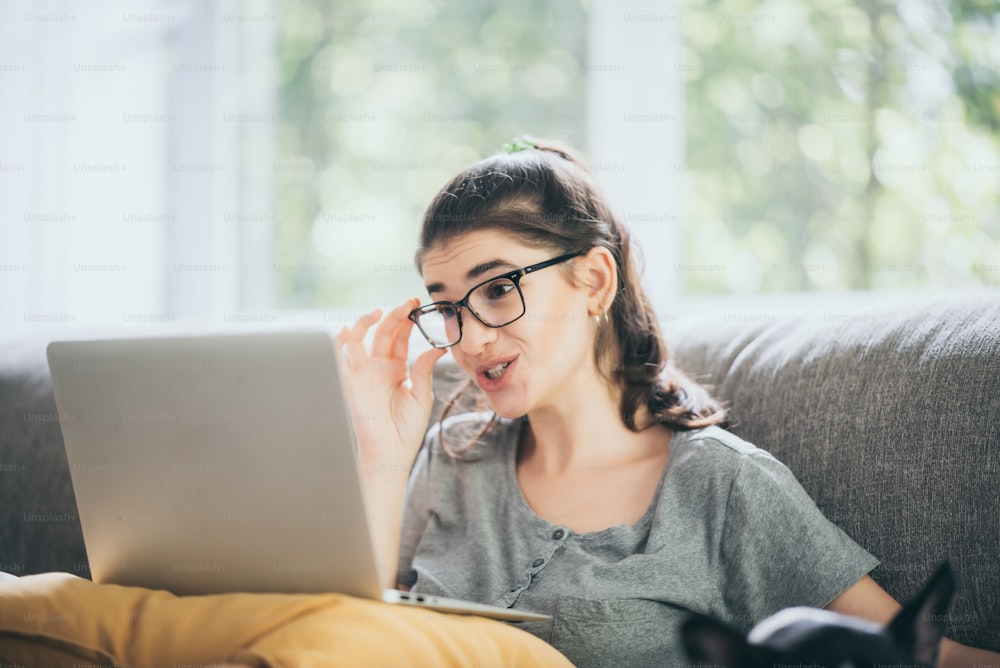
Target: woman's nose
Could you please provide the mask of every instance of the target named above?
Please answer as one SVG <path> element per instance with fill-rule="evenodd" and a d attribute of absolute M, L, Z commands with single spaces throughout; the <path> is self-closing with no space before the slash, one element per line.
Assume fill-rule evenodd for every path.
<path fill-rule="evenodd" d="M 462 329 L 462 336 L 456 347 L 460 348 L 463 353 L 473 355 L 480 353 L 484 346 L 494 341 L 498 335 L 498 329 L 489 327 L 480 322 L 475 316 L 468 314 L 463 318 Z"/>

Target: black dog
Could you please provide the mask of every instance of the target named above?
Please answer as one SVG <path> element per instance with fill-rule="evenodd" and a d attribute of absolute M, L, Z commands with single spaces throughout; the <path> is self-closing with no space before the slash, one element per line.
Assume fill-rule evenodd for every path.
<path fill-rule="evenodd" d="M 935 667 L 949 607 L 955 591 L 955 580 L 950 566 L 945 561 L 935 572 L 918 596 L 908 603 L 886 626 L 821 609 L 796 607 L 783 610 L 762 621 L 752 629 L 746 639 L 727 626 L 708 617 L 697 615 L 685 621 L 681 629 L 683 643 L 691 662 L 729 668 L 773 668 L 777 666 L 824 666 L 828 668 L 875 666 L 880 664 Z"/>

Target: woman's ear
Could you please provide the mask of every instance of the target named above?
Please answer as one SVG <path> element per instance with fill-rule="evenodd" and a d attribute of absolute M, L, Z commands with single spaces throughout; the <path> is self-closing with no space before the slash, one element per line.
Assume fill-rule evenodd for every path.
<path fill-rule="evenodd" d="M 618 288 L 619 277 L 615 260 L 611 252 L 603 246 L 594 246 L 586 255 L 581 258 L 580 269 L 584 272 L 583 281 L 587 289 L 588 311 L 589 315 L 603 315 L 609 310 Z"/>

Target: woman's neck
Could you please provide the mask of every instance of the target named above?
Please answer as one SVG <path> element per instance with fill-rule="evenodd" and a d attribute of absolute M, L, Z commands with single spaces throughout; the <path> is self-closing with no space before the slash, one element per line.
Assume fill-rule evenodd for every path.
<path fill-rule="evenodd" d="M 606 383 L 601 383 L 601 387 L 562 396 L 560 404 L 537 409 L 528 415 L 528 424 L 518 455 L 520 464 L 528 464 L 545 475 L 558 475 L 577 469 L 590 469 L 624 465 L 647 458 L 652 452 L 662 452 L 663 438 L 669 438 L 669 430 L 659 426 L 636 433 L 627 428 L 621 417 L 618 401 Z"/>

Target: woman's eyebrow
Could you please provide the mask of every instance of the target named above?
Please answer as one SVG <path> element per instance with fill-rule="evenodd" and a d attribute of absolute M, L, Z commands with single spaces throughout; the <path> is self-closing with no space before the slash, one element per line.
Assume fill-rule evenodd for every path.
<path fill-rule="evenodd" d="M 467 272 L 466 279 L 470 282 L 496 269 L 505 268 L 516 269 L 517 266 L 508 260 L 497 258 L 475 266 Z M 439 293 L 445 291 L 445 285 L 442 283 L 434 283 L 426 286 L 428 294 Z"/>

